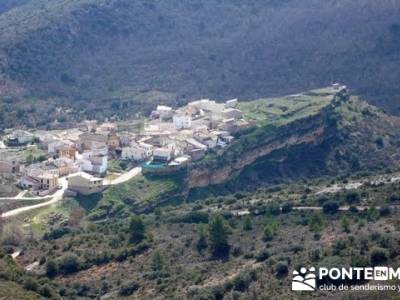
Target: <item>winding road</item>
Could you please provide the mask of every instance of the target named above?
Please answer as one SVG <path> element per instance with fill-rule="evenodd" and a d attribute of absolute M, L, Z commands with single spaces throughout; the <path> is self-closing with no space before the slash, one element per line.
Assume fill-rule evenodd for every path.
<path fill-rule="evenodd" d="M 0 198 L 0 200 L 13 200 L 17 201 L 22 200 L 44 200 L 48 199 L 50 200 L 39 204 L 26 206 L 11 210 L 3 213 L 0 217 L 6 218 L 10 217 L 15 216 L 21 213 L 39 208 L 45 207 L 51 205 L 60 201 L 64 198 L 64 194 L 68 187 L 68 177 L 62 177 L 59 179 L 60 187 L 54 194 L 50 196 L 40 197 L 32 197 L 28 198 L 23 196 L 22 192 L 15 197 L 9 198 Z M 103 185 L 111 186 L 120 184 L 128 181 L 141 173 L 141 167 L 136 167 L 114 179 L 113 180 L 105 181 Z M 74 174 L 68 175 L 70 176 Z"/>

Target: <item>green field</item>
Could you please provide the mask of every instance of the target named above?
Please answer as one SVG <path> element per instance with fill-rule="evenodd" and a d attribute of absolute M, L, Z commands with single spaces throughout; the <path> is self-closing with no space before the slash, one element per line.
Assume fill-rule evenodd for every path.
<path fill-rule="evenodd" d="M 330 88 L 326 88 L 322 89 L 309 91 L 309 92 L 285 97 L 260 99 L 252 101 L 239 103 L 239 109 L 243 111 L 245 118 L 255 120 L 261 125 L 269 125 L 280 126 L 311 115 L 314 115 L 330 103 L 334 95 L 334 90 Z"/>
<path fill-rule="evenodd" d="M 102 194 L 97 197 L 92 196 L 90 197 L 85 196 L 79 199 L 81 206 L 85 206 L 83 203 L 86 199 L 91 202 L 90 207 L 90 216 L 95 219 L 114 215 L 123 211 L 127 212 L 134 207 L 150 205 L 169 198 L 179 194 L 184 187 L 182 174 L 177 175 L 161 176 L 140 175 L 127 182 L 111 188 L 107 190 Z"/>

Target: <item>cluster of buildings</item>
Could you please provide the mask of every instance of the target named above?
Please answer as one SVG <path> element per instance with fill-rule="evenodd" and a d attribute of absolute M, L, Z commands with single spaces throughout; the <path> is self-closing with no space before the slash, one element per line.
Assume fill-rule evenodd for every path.
<path fill-rule="evenodd" d="M 191 102 L 184 106 L 176 109 L 166 106 L 159 105 L 151 114 L 147 123 L 144 127 L 144 133 L 130 141 L 129 145 L 122 145 L 121 150 L 121 159 L 131 159 L 139 161 L 151 161 L 152 164 L 162 164 L 172 166 L 182 164 L 201 159 L 210 151 L 218 151 L 224 148 L 234 140 L 233 135 L 254 125 L 243 119 L 243 113 L 237 108 L 238 102 L 236 98 L 222 103 L 218 103 L 212 100 L 206 99 Z"/>
<path fill-rule="evenodd" d="M 159 166 L 165 167 L 185 165 L 192 161 L 200 160 L 210 151 L 220 151 L 233 141 L 235 134 L 253 125 L 245 120 L 242 113 L 237 107 L 238 101 L 234 99 L 221 103 L 206 99 L 189 102 L 186 106 L 175 109 L 167 106 L 159 105 L 144 123 L 141 131 L 137 132 L 119 128 L 117 123 L 106 122 L 100 124 L 96 121 L 86 121 L 80 124 L 75 128 L 59 131 L 40 131 L 30 132 L 22 130 L 14 130 L 6 136 L 4 143 L 8 148 L 0 150 L 0 173 L 14 173 L 20 175 L 19 184 L 23 189 L 29 189 L 39 195 L 44 195 L 55 191 L 59 186 L 59 177 L 69 176 L 69 190 L 82 194 L 86 194 L 98 191 L 103 188 L 103 178 L 107 172 L 109 159 L 128 161 L 150 167 Z M 21 152 L 15 149 L 29 148 L 34 147 L 43 154 L 41 159 L 28 159 L 22 155 L 17 154 Z"/>

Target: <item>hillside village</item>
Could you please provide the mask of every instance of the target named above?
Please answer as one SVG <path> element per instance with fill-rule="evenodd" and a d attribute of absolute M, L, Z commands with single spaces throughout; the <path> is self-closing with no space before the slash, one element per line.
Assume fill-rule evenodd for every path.
<path fill-rule="evenodd" d="M 134 168 L 142 168 L 144 172 L 155 172 L 173 170 L 202 159 L 208 152 L 213 151 L 222 154 L 224 148 L 234 141 L 234 135 L 253 126 L 252 122 L 244 119 L 242 111 L 237 109 L 238 101 L 234 99 L 221 103 L 206 98 L 189 103 L 185 106 L 175 109 L 160 104 L 156 108 L 137 130 L 133 130 L 128 126 L 121 126 L 116 122 L 99 123 L 91 120 L 81 123 L 75 128 L 59 131 L 46 131 L 8 130 L 0 145 L 0 174 L 15 174 L 16 185 L 36 196 L 46 196 L 61 188 L 60 178 L 68 178 L 68 193 L 73 195 L 80 194 L 86 195 L 101 191 L 110 184 L 108 170 L 111 162 Z"/>

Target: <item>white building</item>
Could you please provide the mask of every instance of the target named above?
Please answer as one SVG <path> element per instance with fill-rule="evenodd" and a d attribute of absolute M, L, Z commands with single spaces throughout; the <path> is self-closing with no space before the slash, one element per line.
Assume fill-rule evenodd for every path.
<path fill-rule="evenodd" d="M 221 112 L 224 107 L 224 104 L 217 103 L 213 100 L 207 99 L 200 99 L 202 100 L 193 101 L 187 104 L 189 108 L 194 107 L 200 111 L 205 111 L 210 112 L 217 113 Z"/>
<path fill-rule="evenodd" d="M 239 119 L 243 118 L 243 114 L 240 110 L 233 108 L 226 108 L 222 111 L 224 119 L 231 119 L 229 118 Z"/>
<path fill-rule="evenodd" d="M 191 127 L 191 122 L 192 120 L 190 116 L 183 114 L 177 114 L 173 116 L 173 121 L 175 128 L 179 130 L 183 129 L 187 129 Z"/>
<path fill-rule="evenodd" d="M 68 177 L 68 190 L 75 193 L 85 195 L 101 192 L 105 187 L 103 183 L 103 179 L 102 178 L 98 178 L 84 172 L 80 172 L 80 173 Z"/>
<path fill-rule="evenodd" d="M 35 136 L 31 133 L 23 130 L 15 130 L 8 138 L 8 142 L 12 144 L 12 143 L 16 143 L 20 145 L 23 145 L 34 141 Z"/>
<path fill-rule="evenodd" d="M 124 160 L 130 160 L 141 161 L 145 160 L 151 156 L 152 152 L 145 149 L 137 145 L 138 146 L 124 147 L 122 148 L 121 157 Z"/>
<path fill-rule="evenodd" d="M 238 104 L 238 99 L 232 99 L 225 102 L 225 108 L 235 108 Z"/>
<path fill-rule="evenodd" d="M 56 154 L 58 151 L 59 150 L 65 147 L 72 147 L 73 145 L 73 143 L 69 141 L 65 140 L 54 140 L 50 142 L 49 141 L 47 148 L 48 154 Z"/>
<path fill-rule="evenodd" d="M 173 112 L 172 108 L 168 106 L 158 105 L 156 111 L 159 116 L 160 120 L 167 120 L 171 118 L 173 114 Z"/>
<path fill-rule="evenodd" d="M 163 161 L 167 162 L 171 160 L 173 156 L 174 151 L 173 149 L 165 148 L 155 148 L 153 152 L 153 160 L 159 161 Z"/>
<path fill-rule="evenodd" d="M 91 151 L 86 151 L 78 158 L 76 162 L 80 169 L 82 171 L 101 174 L 106 173 L 108 166 L 108 157 L 104 149 L 100 149 Z"/>

